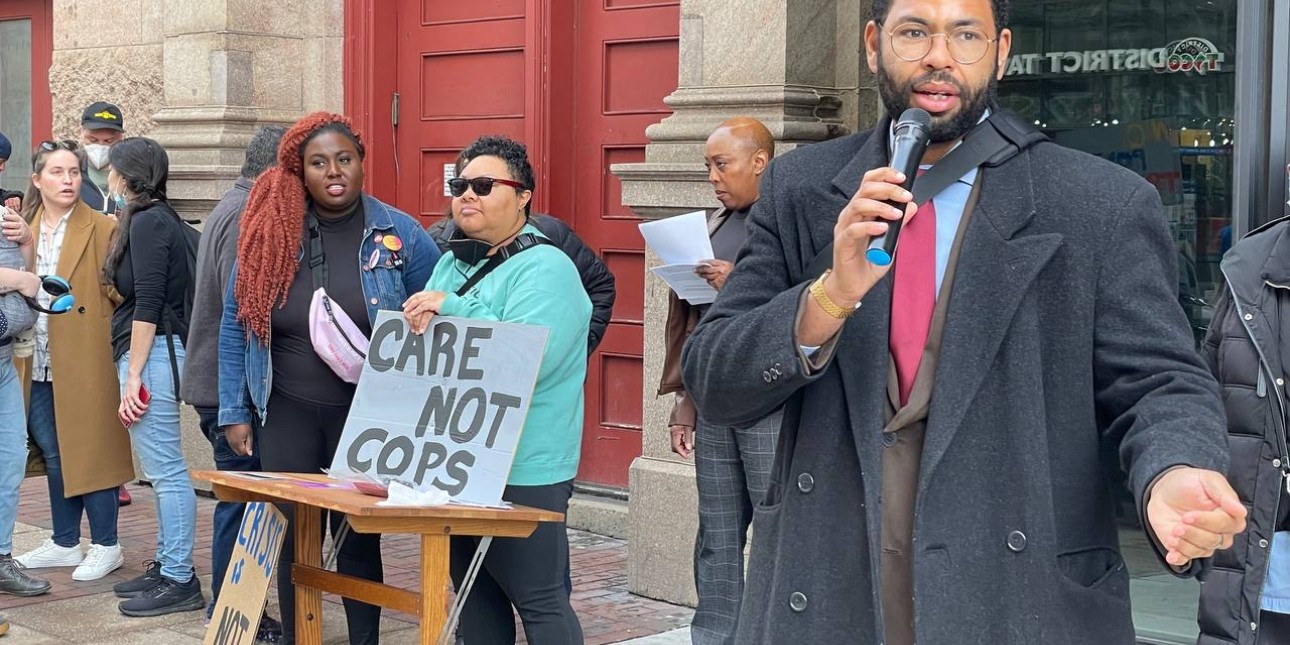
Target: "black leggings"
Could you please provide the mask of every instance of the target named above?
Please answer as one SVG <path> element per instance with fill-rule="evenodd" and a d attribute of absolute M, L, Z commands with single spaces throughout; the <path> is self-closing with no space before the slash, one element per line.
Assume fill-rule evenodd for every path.
<path fill-rule="evenodd" d="M 307 403 L 274 394 L 268 403 L 265 423 L 258 437 L 261 465 L 264 471 L 314 473 L 330 466 L 341 436 L 348 412 L 348 406 L 326 406 Z M 362 534 L 350 531 L 341 547 L 336 566 L 338 572 L 377 582 L 383 582 L 383 573 L 379 534 Z M 289 521 L 279 562 L 278 586 L 285 645 L 295 645 L 295 609 L 294 586 L 291 581 L 291 566 L 294 561 L 294 505 L 282 505 L 281 509 Z M 376 645 L 379 641 L 380 607 L 344 598 L 350 643 L 354 645 Z M 324 512 L 334 540 L 344 515 Z"/>
<path fill-rule="evenodd" d="M 565 585 L 569 548 L 565 523 L 541 523 L 529 538 L 494 538 L 462 611 L 459 634 L 468 645 L 512 645 L 515 641 L 514 606 L 522 620 L 527 641 L 532 645 L 583 645 L 583 636 L 580 624 L 572 609 Z M 573 486 L 571 481 L 541 486 L 506 486 L 503 498 L 513 503 L 566 514 Z M 460 588 L 479 539 L 471 537 L 452 537 L 450 550 L 451 570 L 454 585 Z"/>

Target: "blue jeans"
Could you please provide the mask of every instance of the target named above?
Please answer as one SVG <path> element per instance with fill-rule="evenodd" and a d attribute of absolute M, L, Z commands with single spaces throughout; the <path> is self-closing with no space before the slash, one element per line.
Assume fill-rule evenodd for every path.
<path fill-rule="evenodd" d="M 211 595 L 208 612 L 215 606 L 227 571 L 245 507 L 245 503 L 217 502 L 213 514 L 213 531 L 211 547 L 212 568 Z M 199 416 L 202 430 L 212 445 L 216 470 L 225 471 L 261 471 L 257 442 L 254 440 L 258 434 L 258 423 L 253 423 L 253 454 L 249 456 L 238 455 L 231 450 L 223 430 L 218 424 L 218 408 L 199 407 L 195 409 Z"/>
<path fill-rule="evenodd" d="M 26 431 L 26 417 L 22 386 L 8 351 L 0 360 L 0 555 L 11 555 L 13 531 L 16 523 L 21 484 L 25 475 L 27 454 Z"/>
<path fill-rule="evenodd" d="M 161 563 L 161 575 L 178 582 L 188 582 L 194 574 L 193 553 L 195 536 L 196 504 L 195 494 L 181 448 L 180 410 L 167 347 L 168 337 L 160 334 L 155 340 L 141 376 L 142 383 L 151 396 L 147 411 L 129 430 L 132 448 L 139 460 L 144 476 L 154 486 L 159 527 L 155 560 Z M 118 375 L 124 392 L 131 352 L 127 351 L 118 362 Z M 181 341 L 174 340 L 174 349 L 181 374 L 185 355 Z"/>
<path fill-rule="evenodd" d="M 88 517 L 92 542 L 97 545 L 112 546 L 117 544 L 118 499 L 116 487 L 70 497 L 65 496 L 56 426 L 53 382 L 33 381 L 31 385 L 28 425 L 30 436 L 43 454 L 46 469 L 53 527 L 53 541 L 59 546 L 66 548 L 78 545 L 81 537 L 80 529 L 82 513 Z"/>

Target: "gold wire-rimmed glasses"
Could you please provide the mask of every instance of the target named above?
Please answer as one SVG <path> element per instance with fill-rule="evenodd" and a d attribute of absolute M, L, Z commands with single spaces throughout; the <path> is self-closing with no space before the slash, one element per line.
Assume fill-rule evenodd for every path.
<path fill-rule="evenodd" d="M 990 38 L 983 30 L 969 26 L 959 27 L 947 33 L 933 33 L 926 25 L 907 21 L 886 32 L 889 37 L 890 48 L 897 57 L 908 62 L 919 62 L 930 53 L 935 37 L 940 36 L 945 38 L 947 48 L 952 58 L 957 62 L 964 65 L 972 65 L 983 59 L 989 51 L 991 44 L 997 42 L 998 38 Z"/>

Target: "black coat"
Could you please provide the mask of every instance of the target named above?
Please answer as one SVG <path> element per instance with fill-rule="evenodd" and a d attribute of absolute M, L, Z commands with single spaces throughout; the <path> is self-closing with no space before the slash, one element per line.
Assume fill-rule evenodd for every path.
<path fill-rule="evenodd" d="M 1178 300 L 1175 253 L 1156 189 L 1125 168 L 1051 143 L 1040 143 L 998 167 L 980 171 L 980 198 L 965 231 L 940 351 L 920 471 L 914 529 L 915 624 L 919 645 L 1133 644 L 1128 572 L 1120 555 L 1111 486 L 1105 476 L 1103 444 L 1115 446 L 1139 503 L 1154 479 L 1172 465 L 1187 464 L 1222 472 L 1227 464 L 1223 417 L 1216 384 L 1198 355 Z M 833 362 L 823 371 L 809 376 L 795 339 L 795 318 L 810 278 L 804 269 L 832 238 L 836 218 L 867 170 L 887 164 L 886 121 L 870 132 L 800 148 L 772 161 L 751 215 L 749 238 L 729 281 L 685 348 L 684 380 L 703 417 L 715 425 L 747 425 L 787 403 L 770 489 L 755 510 L 751 558 L 736 642 L 744 645 L 880 643 L 881 432 L 887 396 L 890 277 L 878 283 L 840 333 Z"/>
<path fill-rule="evenodd" d="M 1202 633 L 1199 645 L 1239 644 L 1252 645 L 1258 641 L 1250 625 L 1258 621 L 1261 591 L 1268 569 L 1269 554 L 1284 485 L 1283 473 L 1290 472 L 1285 442 L 1286 426 L 1283 351 L 1282 339 L 1290 339 L 1290 320 L 1279 315 L 1283 307 L 1290 313 L 1290 222 L 1282 218 L 1252 233 L 1231 248 L 1221 264 L 1227 287 L 1220 300 L 1204 346 L 1204 356 L 1222 386 L 1227 415 L 1231 461 L 1228 479 L 1249 510 L 1246 532 L 1236 536 L 1233 548 L 1218 552 L 1201 572 L 1202 586 L 1198 622 Z"/>
<path fill-rule="evenodd" d="M 80 193 L 80 198 L 92 208 L 102 213 L 109 214 L 114 214 L 116 211 L 116 205 L 101 191 L 87 173 L 83 177 Z"/>
<path fill-rule="evenodd" d="M 611 318 L 616 295 L 615 278 L 595 252 L 584 243 L 565 222 L 553 216 L 542 214 L 532 214 L 529 222 L 565 252 L 575 265 L 593 308 L 588 335 L 588 357 L 595 351 L 603 337 Z M 430 226 L 428 232 L 445 255 L 449 250 L 448 241 L 458 230 L 454 222 L 448 217 Z"/>

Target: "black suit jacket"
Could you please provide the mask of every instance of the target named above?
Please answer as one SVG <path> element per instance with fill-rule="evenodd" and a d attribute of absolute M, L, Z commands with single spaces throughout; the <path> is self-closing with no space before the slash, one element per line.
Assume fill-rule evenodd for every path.
<path fill-rule="evenodd" d="M 1127 572 L 1119 551 L 1110 485 L 1104 475 L 1103 444 L 1114 444 L 1138 500 L 1161 471 L 1182 463 L 1224 472 L 1227 463 L 1224 420 L 1215 382 L 1199 359 L 1176 295 L 1176 254 L 1156 191 L 1140 177 L 1102 159 L 1044 142 L 979 175 L 981 195 L 964 234 L 935 376 L 915 508 L 915 628 L 920 645 L 960 643 L 1022 644 L 1133 643 Z M 835 220 L 867 170 L 887 164 L 885 120 L 873 132 L 808 146 L 778 158 L 770 165 L 751 216 L 748 242 L 727 285 L 685 348 L 684 381 L 704 418 L 719 426 L 749 424 L 787 403 L 772 484 L 756 510 L 748 582 L 736 641 L 742 644 L 879 642 L 882 631 L 879 600 L 881 439 L 887 380 L 890 275 L 877 285 L 840 333 L 833 362 L 822 372 L 808 375 L 793 331 L 810 259 L 832 239 Z"/>

